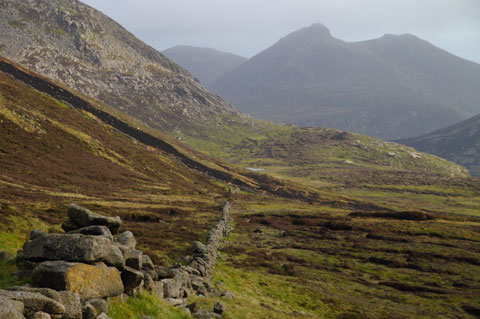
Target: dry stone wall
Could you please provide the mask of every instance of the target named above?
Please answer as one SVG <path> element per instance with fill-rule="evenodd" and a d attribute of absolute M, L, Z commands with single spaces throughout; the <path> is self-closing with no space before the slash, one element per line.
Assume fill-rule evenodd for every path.
<path fill-rule="evenodd" d="M 193 293 L 200 296 L 213 295 L 233 298 L 233 294 L 228 291 L 218 292 L 212 282 L 219 247 L 224 239 L 230 232 L 229 201 L 223 207 L 221 218 L 209 231 L 206 243 L 196 242 L 191 254 L 182 258 L 182 263 L 178 263 L 168 268 L 154 265 L 150 257 L 136 249 L 136 241 L 132 231 L 118 232 L 122 223 L 119 217 L 109 217 L 100 215 L 74 204 L 68 207 L 68 219 L 62 224 L 65 234 L 48 234 L 34 229 L 30 234 L 30 238 L 18 252 L 15 260 L 20 271 L 16 274 L 22 276 L 31 275 L 33 284 L 8 288 L 0 291 L 0 319 L 8 318 L 31 319 L 43 318 L 64 319 L 106 319 L 111 297 L 123 301 L 135 296 L 142 290 L 146 290 L 159 296 L 174 306 L 182 308 L 196 318 L 207 318 L 220 317 L 225 310 L 223 304 L 217 303 L 211 313 L 202 309 L 195 304 L 188 304 L 188 299 Z M 13 261 L 12 257 L 5 254 L 4 260 Z"/>

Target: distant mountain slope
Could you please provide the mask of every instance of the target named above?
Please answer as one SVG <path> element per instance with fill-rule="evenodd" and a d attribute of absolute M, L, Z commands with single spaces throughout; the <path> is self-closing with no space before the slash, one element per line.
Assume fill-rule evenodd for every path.
<path fill-rule="evenodd" d="M 480 65 L 456 57 L 422 40 L 410 35 L 394 36 L 387 35 L 379 39 L 353 43 L 348 43 L 332 37 L 328 29 L 319 23 L 290 34 L 271 47 L 260 53 L 219 79 L 211 86 L 213 90 L 243 111 L 266 120 L 291 123 L 303 126 L 322 126 L 357 132 L 385 139 L 392 139 L 419 135 L 451 124 L 473 115 L 480 109 Z"/>
<path fill-rule="evenodd" d="M 415 148 L 423 152 L 431 153 L 467 167 L 473 176 L 480 177 L 480 114 L 467 120 L 429 134 L 414 138 L 397 141 L 398 142 Z"/>
<path fill-rule="evenodd" d="M 49 76 L 75 90 L 81 95 L 96 98 L 117 109 L 116 117 L 123 118 L 123 112 L 143 122 L 131 124 L 132 128 L 142 127 L 156 136 L 158 130 L 218 158 L 244 164 L 248 161 L 271 160 L 291 169 L 293 165 L 305 175 L 325 170 L 322 165 L 335 161 L 349 172 L 357 166 L 345 163 L 345 153 L 353 154 L 355 163 L 372 172 L 399 171 L 421 172 L 446 176 L 467 176 L 464 168 L 425 154 L 418 156 L 413 149 L 391 144 L 383 144 L 377 140 L 336 131 L 317 128 L 311 130 L 270 123 L 255 119 L 241 113 L 219 97 L 205 89 L 184 70 L 153 49 L 138 40 L 112 20 L 95 10 L 75 0 L 65 0 L 20 2 L 10 0 L 0 3 L 0 42 L 7 57 L 41 74 Z M 300 196 L 299 188 L 292 188 L 268 177 L 243 172 L 230 174 L 228 178 L 219 178 L 227 182 L 239 178 L 243 181 L 274 193 L 277 189 L 285 196 Z M 386 156 L 389 152 L 395 155 L 380 159 L 380 153 Z M 175 156 L 188 165 L 189 160 L 179 156 Z M 331 147 L 328 154 L 324 153 L 326 143 Z M 331 136 L 342 136 L 331 143 Z M 301 160 L 294 154 L 306 154 Z M 214 160 L 208 159 L 205 163 L 208 167 Z M 252 140 L 261 147 L 251 147 Z M 214 169 L 222 171 L 220 162 Z"/>
<path fill-rule="evenodd" d="M 209 48 L 204 48 L 189 46 L 176 46 L 169 49 L 162 51 L 162 53 L 173 61 L 189 71 L 193 76 L 197 78 L 208 88 L 211 82 L 237 67 L 247 60 L 246 58 L 233 54 Z"/>
<path fill-rule="evenodd" d="M 1 54 L 39 73 L 62 83 L 138 118 L 153 127 L 169 132 L 179 128 L 195 132 L 207 125 L 220 125 L 225 122 L 248 122 L 248 117 L 244 116 L 225 101 L 208 91 L 186 71 L 138 39 L 114 21 L 96 10 L 76 0 L 43 0 L 27 1 L 5 0 L 0 3 L 0 42 Z"/>
<path fill-rule="evenodd" d="M 432 168 L 431 161 L 451 168 L 461 176 L 462 168 L 427 154 L 416 153 L 411 148 L 358 135 L 326 129 L 301 129 L 278 125 L 286 134 L 259 140 L 249 139 L 251 153 L 257 152 L 272 164 L 268 158 L 284 159 L 301 165 L 311 144 L 322 142 L 322 146 L 312 158 L 324 156 L 331 173 L 340 171 L 331 158 L 351 162 L 343 167 L 365 163 L 363 181 L 351 174 L 362 172 L 361 168 L 341 173 L 355 179 L 353 183 L 343 182 L 336 187 L 331 182 L 321 194 L 309 188 L 298 188 L 300 196 L 295 196 L 280 184 L 275 184 L 275 196 L 248 191 L 228 195 L 235 202 L 231 212 L 235 222 L 232 234 L 222 250 L 222 259 L 217 264 L 215 277 L 234 291 L 235 300 L 224 298 L 220 301 L 227 304 L 229 318 L 269 318 L 288 319 L 301 317 L 310 318 L 361 318 L 384 319 L 397 312 L 409 318 L 426 317 L 466 318 L 477 301 L 480 290 L 474 283 L 479 282 L 479 219 L 461 214 L 478 215 L 480 180 L 433 174 L 428 178 L 421 172 Z M 72 201 L 106 215 L 122 216 L 122 230 L 133 231 L 141 249 L 160 265 L 178 264 L 180 257 L 191 253 L 193 241 L 204 241 L 208 230 L 218 219 L 220 210 L 227 194 L 227 185 L 200 172 L 198 166 L 183 165 L 186 158 L 234 175 L 231 165 L 217 162 L 188 149 L 116 110 L 0 58 L 0 92 L 0 248 L 15 252 L 34 228 L 58 233 L 60 220 L 64 220 L 67 207 Z M 146 309 L 158 319 L 154 300 L 145 292 L 138 299 L 130 298 L 125 312 L 112 309 L 114 319 L 128 318 L 134 306 L 138 315 Z M 8 275 L 18 270 L 2 261 L 0 283 L 4 286 L 18 283 Z M 269 176 L 253 174 L 263 184 L 273 181 Z M 214 294 L 201 299 L 210 304 L 220 299 Z M 394 179 L 393 161 L 404 179 Z M 366 197 L 366 200 L 352 200 L 352 195 Z M 248 180 L 246 176 L 237 171 L 237 177 Z M 387 179 L 382 170 L 392 174 Z M 360 186 L 362 192 L 351 193 Z M 366 155 L 374 161 L 365 162 Z M 188 300 L 198 300 L 194 294 Z"/>

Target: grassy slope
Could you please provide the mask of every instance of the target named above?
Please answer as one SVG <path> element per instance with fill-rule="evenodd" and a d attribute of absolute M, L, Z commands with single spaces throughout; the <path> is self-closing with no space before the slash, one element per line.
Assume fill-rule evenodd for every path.
<path fill-rule="evenodd" d="M 4 74 L 0 74 L 0 174 L 0 183 L 2 218 L 9 218 L 23 213 L 38 217 L 52 224 L 57 224 L 64 218 L 65 208 L 69 203 L 75 202 L 101 212 L 120 215 L 126 222 L 126 227 L 133 229 L 142 245 L 149 245 L 151 250 L 157 252 L 159 262 L 170 262 L 177 256 L 184 254 L 186 247 L 195 239 L 202 239 L 208 227 L 218 215 L 218 206 L 223 199 L 226 188 L 210 178 L 187 168 L 168 156 L 125 137 L 109 127 L 98 123 L 87 114 L 71 109 L 65 105 L 12 79 Z"/>
<path fill-rule="evenodd" d="M 232 301 L 224 300 L 230 309 L 228 318 L 241 318 L 247 312 L 249 318 L 294 318 L 301 314 L 308 318 L 474 318 L 465 310 L 480 309 L 478 298 L 480 291 L 480 252 L 478 245 L 480 238 L 480 219 L 452 214 L 413 214 L 355 213 L 326 206 L 311 205 L 287 200 L 273 202 L 266 198 L 256 198 L 249 195 L 239 195 L 234 209 L 235 229 L 229 242 L 223 249 L 223 257 L 215 278 L 224 281 L 237 297 Z M 436 218 L 421 220 L 407 220 L 416 216 Z M 201 303 L 212 305 L 213 299 L 201 299 Z"/>
<path fill-rule="evenodd" d="M 321 128 L 303 128 L 267 123 L 260 124 L 249 129 L 238 127 L 225 128 L 220 135 L 208 131 L 198 138 L 182 137 L 185 142 L 211 155 L 243 167 L 252 167 L 264 169 L 263 173 L 307 187 L 313 191 L 337 196 L 341 195 L 376 204 L 386 208 L 402 210 L 421 207 L 423 210 L 435 212 L 459 212 L 472 215 L 478 215 L 480 210 L 480 181 L 469 177 L 465 168 L 432 155 L 418 152 L 411 148 L 401 145 L 382 141 L 362 135 Z M 212 136 L 211 141 L 207 140 L 208 136 Z"/>
<path fill-rule="evenodd" d="M 315 318 L 469 318 L 480 311 L 478 299 L 479 289 L 480 251 L 477 246 L 479 239 L 480 215 L 480 180 L 470 178 L 464 168 L 441 159 L 397 144 L 384 142 L 361 135 L 320 128 L 301 128 L 258 122 L 251 127 L 226 127 L 219 133 L 214 129 L 195 137 L 179 133 L 183 141 L 211 155 L 241 166 L 265 169 L 264 173 L 311 189 L 327 196 L 335 194 L 370 202 L 394 211 L 421 211 L 437 216 L 435 220 L 421 221 L 386 218 L 377 215 L 352 217 L 348 208 L 338 208 L 331 204 L 308 205 L 302 202 L 247 196 L 238 200 L 235 211 L 236 227 L 217 272 L 217 279 L 223 280 L 236 296 L 234 301 L 224 300 L 229 310 L 226 318 L 292 318 L 300 316 Z M 197 302 L 211 308 L 216 299 L 201 299 Z"/>

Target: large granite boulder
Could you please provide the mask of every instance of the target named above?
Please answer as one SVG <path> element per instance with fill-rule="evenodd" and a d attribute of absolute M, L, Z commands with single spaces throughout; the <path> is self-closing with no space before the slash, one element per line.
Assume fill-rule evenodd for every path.
<path fill-rule="evenodd" d="M 33 270 L 33 282 L 38 286 L 51 288 L 59 291 L 64 290 L 75 292 L 80 295 L 82 299 L 89 299 L 110 297 L 119 295 L 124 292 L 124 288 L 120 273 L 116 268 L 103 265 L 96 266 L 79 263 L 75 263 L 60 261 L 48 261 L 40 264 Z"/>
<path fill-rule="evenodd" d="M 112 217 L 100 215 L 93 212 L 89 210 L 75 204 L 69 206 L 67 213 L 69 218 L 65 223 L 71 231 L 76 225 L 78 229 L 81 228 L 94 225 L 100 225 L 108 227 L 112 234 L 117 234 L 122 222 L 121 221 L 120 217 Z"/>
<path fill-rule="evenodd" d="M 91 236 L 79 234 L 48 234 L 36 238 L 25 243 L 23 247 L 23 258 L 32 261 L 58 260 L 88 262 L 92 262 L 101 261 L 109 255 L 112 241 L 105 237 L 99 236 Z"/>

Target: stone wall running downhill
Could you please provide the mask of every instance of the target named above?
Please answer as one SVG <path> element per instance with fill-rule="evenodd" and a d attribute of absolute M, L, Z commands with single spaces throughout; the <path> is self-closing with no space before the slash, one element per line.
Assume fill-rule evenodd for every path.
<path fill-rule="evenodd" d="M 233 294 L 228 291 L 218 292 L 212 283 L 218 251 L 224 237 L 228 236 L 231 230 L 229 213 L 230 203 L 226 202 L 223 208 L 221 217 L 209 231 L 206 243 L 196 242 L 191 254 L 183 257 L 180 262 L 168 268 L 154 265 L 151 259 L 136 248 L 136 239 L 131 231 L 118 232 L 122 222 L 119 217 L 109 217 L 100 215 L 74 204 L 68 207 L 68 219 L 62 224 L 65 234 L 48 234 L 34 229 L 30 234 L 30 238 L 18 252 L 15 261 L 20 270 L 15 276 L 31 276 L 33 284 L 13 287 L 0 291 L 0 319 L 8 318 L 17 319 L 105 319 L 112 298 L 123 301 L 136 296 L 142 289 L 154 294 L 197 318 L 209 318 L 220 317 L 225 310 L 223 304 L 217 303 L 212 312 L 205 311 L 196 304 L 188 304 L 188 298 L 193 294 L 200 296 L 220 296 L 233 298 Z"/>

